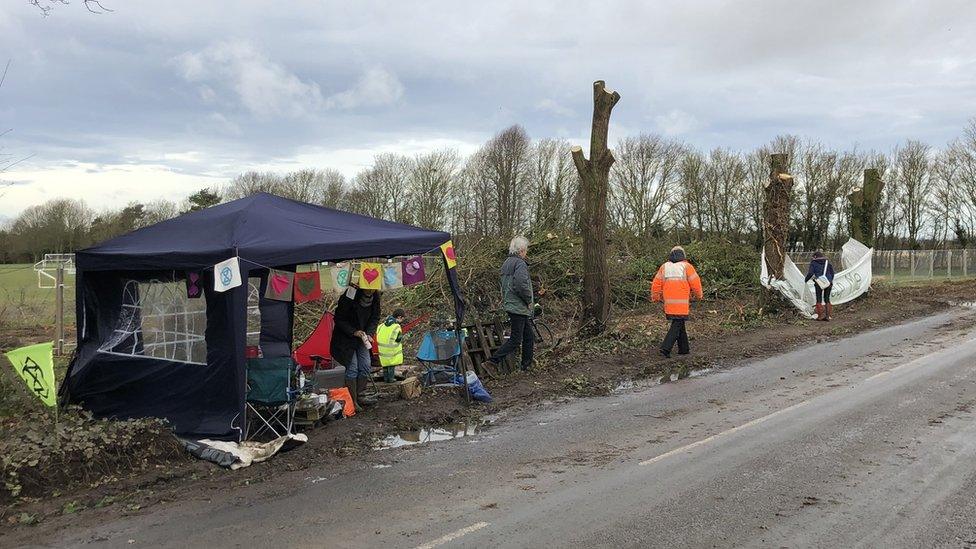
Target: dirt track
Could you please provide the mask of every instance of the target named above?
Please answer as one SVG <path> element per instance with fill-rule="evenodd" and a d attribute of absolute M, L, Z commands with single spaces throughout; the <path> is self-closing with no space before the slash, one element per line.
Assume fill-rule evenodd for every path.
<path fill-rule="evenodd" d="M 496 400 L 494 404 L 467 409 L 453 395 L 442 393 L 425 395 L 421 400 L 385 402 L 356 418 L 335 423 L 310 433 L 310 443 L 298 450 L 277 457 L 271 462 L 238 472 L 223 471 L 207 463 L 193 462 L 177 467 L 162 467 L 150 474 L 85 491 L 75 491 L 52 499 L 6 510 L 6 517 L 25 511 L 38 514 L 44 520 L 77 527 L 122 514 L 145 514 L 160 502 L 181 500 L 188 491 L 222 499 L 232 496 L 240 487 L 307 470 L 338 469 L 361 461 L 379 437 L 397 431 L 469 420 L 476 421 L 485 414 L 501 414 L 504 422 L 577 395 L 603 395 L 624 381 L 655 379 L 683 362 L 692 368 L 729 368 L 753 358 L 773 355 L 789 348 L 837 338 L 949 308 L 950 304 L 971 301 L 976 294 L 976 280 L 960 283 L 879 289 L 848 307 L 838 307 L 832 323 L 813 323 L 786 313 L 768 321 L 748 317 L 748 307 L 740 308 L 733 302 L 706 302 L 698 305 L 691 331 L 693 355 L 667 362 L 656 354 L 655 346 L 665 327 L 657 311 L 625 318 L 618 328 L 617 337 L 576 345 L 543 358 L 543 368 L 538 372 L 517 375 L 486 383 Z M 117 500 L 109 506 L 60 517 L 65 502 L 77 501 L 90 507 L 107 495 Z M 682 410 L 672 410 L 671 415 L 681 417 Z"/>

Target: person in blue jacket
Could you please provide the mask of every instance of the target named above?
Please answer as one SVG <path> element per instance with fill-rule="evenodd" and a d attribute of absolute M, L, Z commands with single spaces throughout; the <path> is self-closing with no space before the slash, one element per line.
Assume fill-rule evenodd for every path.
<path fill-rule="evenodd" d="M 827 321 L 831 320 L 832 314 L 832 306 L 830 302 L 830 296 L 833 285 L 834 275 L 835 275 L 832 263 L 831 265 L 822 250 L 817 250 L 813 255 L 805 278 L 805 282 L 814 279 L 814 284 L 816 299 L 816 304 L 815 308 L 818 321 Z M 829 287 L 823 288 L 817 283 L 816 279 L 824 275 L 830 283 Z"/>

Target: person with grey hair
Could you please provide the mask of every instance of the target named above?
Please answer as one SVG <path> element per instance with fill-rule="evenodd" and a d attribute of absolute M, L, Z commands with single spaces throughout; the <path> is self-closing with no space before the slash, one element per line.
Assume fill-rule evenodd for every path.
<path fill-rule="evenodd" d="M 496 351 L 489 361 L 489 366 L 493 369 L 506 357 L 521 346 L 521 369 L 525 372 L 533 363 L 534 332 L 530 321 L 534 311 L 534 293 L 526 259 L 529 243 L 524 236 L 516 236 L 510 242 L 509 253 L 500 270 L 500 282 L 503 305 L 510 318 L 511 331 L 509 339 Z"/>

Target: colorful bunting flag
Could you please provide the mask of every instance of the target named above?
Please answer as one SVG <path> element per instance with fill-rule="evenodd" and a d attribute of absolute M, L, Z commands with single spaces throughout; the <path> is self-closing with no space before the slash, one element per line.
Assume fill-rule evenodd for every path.
<path fill-rule="evenodd" d="M 222 292 L 242 285 L 241 277 L 239 260 L 236 256 L 214 265 L 214 291 Z"/>
<path fill-rule="evenodd" d="M 390 290 L 400 288 L 403 286 L 402 277 L 402 266 L 399 262 L 383 265 L 383 290 Z"/>
<path fill-rule="evenodd" d="M 359 287 L 359 283 L 361 266 L 360 262 L 351 262 L 350 265 L 349 283 L 348 281 L 349 286 Z"/>
<path fill-rule="evenodd" d="M 39 398 L 46 405 L 53 408 L 56 404 L 57 392 L 53 367 L 53 343 L 49 342 L 18 348 L 6 353 L 7 357 L 10 361 L 18 375 L 25 381 L 29 390 Z"/>
<path fill-rule="evenodd" d="M 280 301 L 291 301 L 293 293 L 294 273 L 286 271 L 271 269 L 269 272 L 265 294 L 265 298 Z"/>
<path fill-rule="evenodd" d="M 200 298 L 203 294 L 203 288 L 200 273 L 195 271 L 187 271 L 185 274 L 185 280 L 187 295 L 188 298 L 193 299 Z"/>
<path fill-rule="evenodd" d="M 359 279 L 358 284 L 360 289 L 374 290 L 378 290 L 382 289 L 382 272 L 381 263 L 361 262 L 359 272 Z"/>
<path fill-rule="evenodd" d="M 456 267 L 457 264 L 455 251 L 454 246 L 452 240 L 449 240 L 440 246 L 442 252 L 446 260 L 448 270 Z"/>
<path fill-rule="evenodd" d="M 320 299 L 322 295 L 320 274 L 318 270 L 304 272 L 296 272 L 294 278 L 294 299 L 295 303 L 301 303 Z"/>
<path fill-rule="evenodd" d="M 330 289 L 337 294 L 343 292 L 349 285 L 351 272 L 349 263 L 339 263 L 330 268 Z"/>
<path fill-rule="evenodd" d="M 410 286 L 424 282 L 425 278 L 425 271 L 424 258 L 420 255 L 401 262 L 402 270 L 402 282 L 403 286 Z"/>

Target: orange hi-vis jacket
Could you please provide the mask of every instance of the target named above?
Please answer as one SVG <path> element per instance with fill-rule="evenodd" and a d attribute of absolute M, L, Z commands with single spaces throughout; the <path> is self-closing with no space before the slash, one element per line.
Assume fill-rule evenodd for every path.
<path fill-rule="evenodd" d="M 693 265 L 684 260 L 676 263 L 669 261 L 661 265 L 651 285 L 651 293 L 652 301 L 664 301 L 664 313 L 669 317 L 687 317 L 690 313 L 690 299 L 693 294 L 696 299 L 702 299 L 703 292 L 700 278 Z"/>

